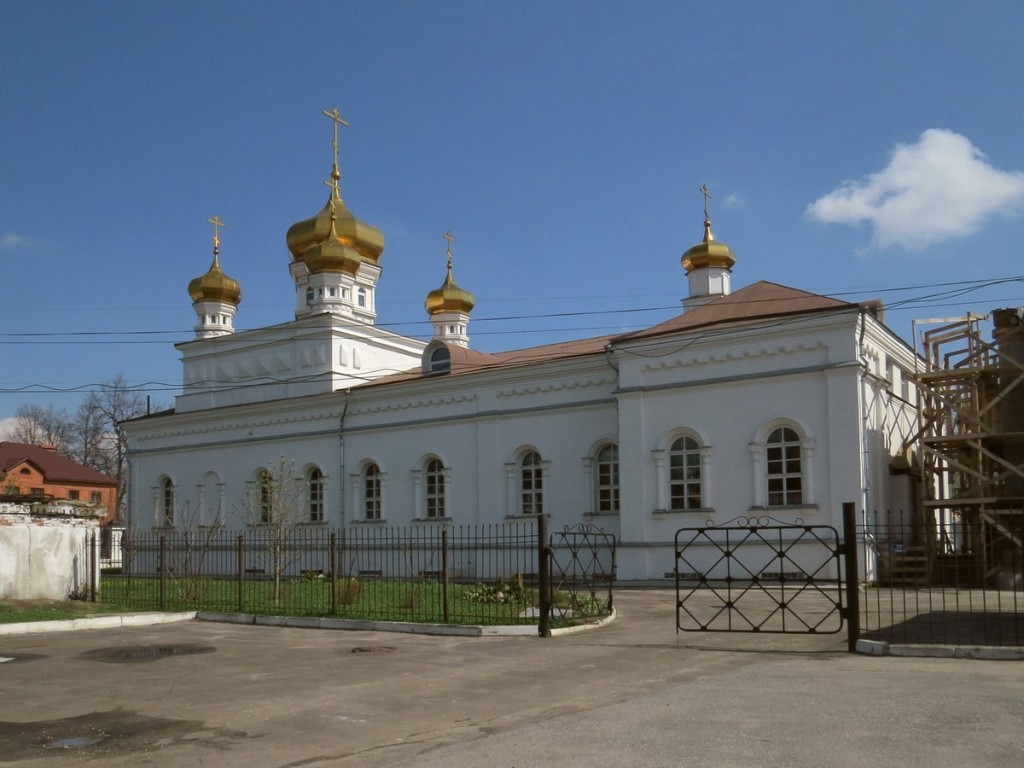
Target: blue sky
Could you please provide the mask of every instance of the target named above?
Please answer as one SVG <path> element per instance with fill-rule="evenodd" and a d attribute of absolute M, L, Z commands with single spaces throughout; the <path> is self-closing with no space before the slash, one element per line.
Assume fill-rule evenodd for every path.
<path fill-rule="evenodd" d="M 221 264 L 244 290 L 235 327 L 252 328 L 293 319 L 294 289 L 288 273 L 287 227 L 323 207 L 331 159 L 331 123 L 320 111 L 337 105 L 351 126 L 341 129 L 341 192 L 353 214 L 381 228 L 386 237 L 377 323 L 414 335 L 429 336 L 423 298 L 444 279 L 446 229 L 455 233 L 455 280 L 478 299 L 469 330 L 473 347 L 494 351 L 651 325 L 678 311 L 687 284 L 678 257 L 702 236 L 702 183 L 711 187 L 713 230 L 737 255 L 732 287 L 768 280 L 850 300 L 882 297 L 893 329 L 909 339 L 911 320 L 1024 304 L 1024 272 L 1024 98 L 1024 3 L 1018 2 L 511 2 L 58 2 L 3 2 L 0 40 L 0 421 L 26 402 L 76 409 L 84 391 L 119 374 L 169 405 L 181 379 L 174 342 L 192 338 L 195 316 L 185 287 L 211 264 L 211 215 L 223 219 Z"/>

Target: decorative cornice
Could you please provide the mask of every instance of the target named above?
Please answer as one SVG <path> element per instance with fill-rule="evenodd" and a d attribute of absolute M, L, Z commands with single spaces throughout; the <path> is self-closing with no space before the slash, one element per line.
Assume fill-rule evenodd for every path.
<path fill-rule="evenodd" d="M 524 385 L 519 387 L 500 390 L 495 395 L 499 398 L 505 398 L 544 393 L 585 389 L 593 387 L 614 387 L 617 383 L 617 379 L 613 377 L 603 377 L 584 380 L 565 381 L 528 386 Z"/>
<path fill-rule="evenodd" d="M 648 363 L 641 367 L 641 371 L 646 372 L 692 366 L 731 362 L 773 356 L 825 349 L 829 348 L 827 344 L 819 340 L 812 344 L 799 343 L 792 345 L 780 345 L 773 347 L 746 348 L 740 352 L 712 353 L 702 356 L 676 357 Z"/>
<path fill-rule="evenodd" d="M 329 410 L 313 412 L 306 410 L 289 414 L 239 419 L 226 414 L 216 417 L 210 412 L 217 409 L 189 412 L 187 416 L 198 414 L 203 416 L 202 420 L 188 426 L 184 425 L 176 429 L 167 429 L 136 434 L 134 438 L 141 443 L 156 440 L 186 436 L 249 430 L 263 427 L 326 421 L 331 421 L 337 424 L 343 413 L 342 407 Z"/>
<path fill-rule="evenodd" d="M 476 401 L 479 397 L 474 393 L 463 394 L 444 397 L 424 398 L 403 400 L 377 405 L 370 405 L 350 408 L 349 415 L 360 415 L 390 412 L 454 404 L 459 403 Z"/>

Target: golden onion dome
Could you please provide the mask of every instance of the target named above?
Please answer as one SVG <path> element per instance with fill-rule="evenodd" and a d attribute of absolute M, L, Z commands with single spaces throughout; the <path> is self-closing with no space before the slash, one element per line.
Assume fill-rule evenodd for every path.
<path fill-rule="evenodd" d="M 204 275 L 195 278 L 188 284 L 188 290 L 193 302 L 208 300 L 229 303 L 237 306 L 241 300 L 241 290 L 238 282 L 225 274 L 219 264 L 218 252 L 215 247 L 213 261 L 211 267 Z"/>
<path fill-rule="evenodd" d="M 327 272 L 342 272 L 354 275 L 362 262 L 360 254 L 356 248 L 346 243 L 345 239 L 338 235 L 336 230 L 337 222 L 332 220 L 328 235 L 323 240 L 309 247 L 303 252 L 301 259 L 311 274 Z"/>
<path fill-rule="evenodd" d="M 458 287 L 453 280 L 451 264 L 449 261 L 447 274 L 444 284 L 439 288 L 434 290 L 429 293 L 425 302 L 426 309 L 431 316 L 444 312 L 457 312 L 469 315 L 475 305 L 475 298 L 471 293 Z"/>
<path fill-rule="evenodd" d="M 287 232 L 286 241 L 293 260 L 306 262 L 306 252 L 325 241 L 331 233 L 333 210 L 335 236 L 341 244 L 354 251 L 361 260 L 377 265 L 384 246 L 384 237 L 379 229 L 354 217 L 341 198 L 337 184 L 340 175 L 336 169 L 332 175 L 331 193 L 327 203 L 314 217 L 293 224 Z M 311 272 L 317 271 L 312 265 L 307 264 Z"/>
<path fill-rule="evenodd" d="M 711 222 L 709 218 L 705 218 L 704 225 L 705 231 L 703 240 L 686 251 L 681 258 L 682 265 L 688 274 L 695 269 L 702 268 L 722 268 L 731 270 L 736 261 L 732 251 L 726 244 L 715 241 L 711 229 Z"/>

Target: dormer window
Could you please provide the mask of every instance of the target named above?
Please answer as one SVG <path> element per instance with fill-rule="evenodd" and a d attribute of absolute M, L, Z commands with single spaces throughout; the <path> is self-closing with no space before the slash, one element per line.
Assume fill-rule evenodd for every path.
<path fill-rule="evenodd" d="M 435 341 L 424 350 L 422 364 L 421 368 L 424 375 L 433 375 L 449 373 L 451 369 L 451 352 L 445 344 Z"/>

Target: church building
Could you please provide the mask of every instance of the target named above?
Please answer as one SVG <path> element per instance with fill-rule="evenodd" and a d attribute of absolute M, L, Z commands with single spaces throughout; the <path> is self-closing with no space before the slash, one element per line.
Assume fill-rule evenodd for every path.
<path fill-rule="evenodd" d="M 179 344 L 184 384 L 173 409 L 126 422 L 130 470 L 127 518 L 145 529 L 190 524 L 241 529 L 249 523 L 239 509 L 255 482 L 284 457 L 304 482 L 303 525 L 343 527 L 496 523 L 548 514 L 551 529 L 589 522 L 617 536 L 619 580 L 658 580 L 673 570 L 673 537 L 679 528 L 760 516 L 841 527 L 841 503 L 855 502 L 859 510 L 909 509 L 912 485 L 905 473 L 908 440 L 914 432 L 917 404 L 906 373 L 914 370 L 914 352 L 885 323 L 879 302 L 851 303 L 764 281 L 731 290 L 736 255 L 713 235 L 706 209 L 702 237 L 681 256 L 687 286 L 680 315 L 644 330 L 488 354 L 472 348 L 473 294 L 455 284 L 449 233 L 447 274 L 424 301 L 433 336 L 428 343 L 377 327 L 375 305 L 385 239 L 379 229 L 354 217 L 340 195 L 335 109 L 334 160 L 327 203 L 315 216 L 290 226 L 286 237 L 296 301 L 294 319 L 265 328 L 236 332 L 233 324 L 243 293 L 222 268 L 216 225 L 212 266 L 187 286 L 197 317 L 194 339 Z"/>

